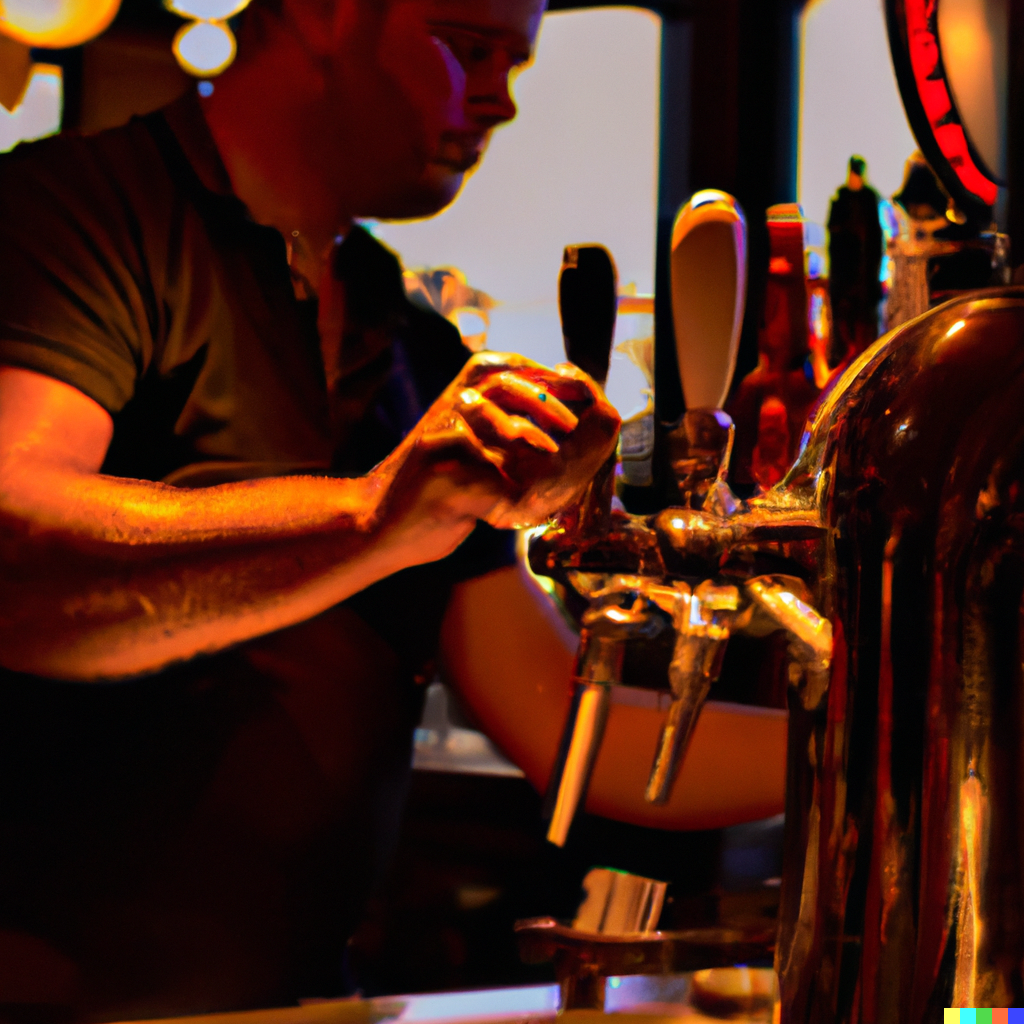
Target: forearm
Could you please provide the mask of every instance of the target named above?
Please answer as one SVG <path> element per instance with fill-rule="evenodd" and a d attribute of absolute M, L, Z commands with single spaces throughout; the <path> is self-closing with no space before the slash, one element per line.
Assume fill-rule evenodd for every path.
<path fill-rule="evenodd" d="M 559 621 L 535 585 L 518 566 L 462 585 L 453 596 L 445 623 L 444 645 L 446 670 L 486 732 L 524 772 L 539 791 L 546 789 L 568 710 L 575 639 Z M 714 828 L 780 813 L 784 804 L 787 718 L 783 712 L 709 703 L 702 713 L 668 805 L 658 807 L 644 802 L 644 792 L 664 716 L 653 708 L 613 705 L 589 790 L 587 810 L 609 817 L 647 826 L 682 829 Z"/>
<path fill-rule="evenodd" d="M 401 567 L 398 553 L 374 541 L 372 480 L 336 480 L 324 478 L 279 478 L 193 490 L 47 468 L 34 463 L 22 469 L 10 463 L 0 469 L 0 663 L 11 669 L 67 679 L 117 678 L 154 670 L 171 662 L 210 652 L 308 618 Z"/>
<path fill-rule="evenodd" d="M 0 666 L 56 678 L 90 680 L 139 674 L 303 621 L 401 568 L 442 558 L 454 551 L 481 518 L 495 524 L 541 521 L 576 495 L 614 445 L 619 419 L 591 380 L 569 366 L 552 372 L 519 357 L 475 356 L 392 454 L 363 480 L 284 478 L 192 490 L 98 475 L 114 431 L 113 419 L 96 402 L 66 384 L 30 371 L 0 366 Z"/>

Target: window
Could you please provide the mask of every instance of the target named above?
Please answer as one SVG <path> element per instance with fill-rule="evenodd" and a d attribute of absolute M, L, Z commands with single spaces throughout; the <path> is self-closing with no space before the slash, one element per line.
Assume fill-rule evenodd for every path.
<path fill-rule="evenodd" d="M 799 141 L 799 200 L 808 218 L 822 225 L 827 221 L 830 198 L 846 178 L 848 157 L 857 153 L 867 160 L 869 181 L 882 196 L 891 196 L 901 186 L 905 161 L 918 148 L 907 123 L 892 67 L 881 0 L 811 0 L 802 15 L 802 54 Z"/>
<path fill-rule="evenodd" d="M 32 69 L 31 76 L 20 104 L 11 112 L 0 106 L 0 152 L 7 152 L 20 142 L 33 140 L 59 132 L 61 125 L 63 97 L 62 71 L 59 67 L 45 64 L 35 64 Z"/>

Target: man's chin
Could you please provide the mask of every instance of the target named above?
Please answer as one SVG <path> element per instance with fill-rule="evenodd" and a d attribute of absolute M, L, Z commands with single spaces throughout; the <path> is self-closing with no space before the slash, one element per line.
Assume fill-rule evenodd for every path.
<path fill-rule="evenodd" d="M 427 218 L 442 212 L 459 196 L 467 174 L 444 164 L 431 164 L 421 178 L 400 195 L 393 196 L 376 216 L 383 220 L 403 220 Z"/>

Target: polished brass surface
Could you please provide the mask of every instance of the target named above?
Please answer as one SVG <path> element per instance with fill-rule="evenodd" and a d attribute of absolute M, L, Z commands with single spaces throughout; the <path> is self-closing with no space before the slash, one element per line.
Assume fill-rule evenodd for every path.
<path fill-rule="evenodd" d="M 668 675 L 673 698 L 661 735 L 645 796 L 650 803 L 660 804 L 667 802 L 684 751 L 712 683 L 719 676 L 723 652 L 741 599 L 737 587 L 704 581 L 693 590 L 682 581 L 675 583 L 676 597 L 673 619 L 677 639 Z"/>
<path fill-rule="evenodd" d="M 606 935 L 585 932 L 559 923 L 551 918 L 537 918 L 516 922 L 516 931 L 521 956 L 526 963 L 554 963 L 556 975 L 563 987 L 563 1009 L 600 1008 L 604 1005 L 604 983 L 609 976 L 647 974 L 668 974 L 766 959 L 771 956 L 775 941 L 774 928 L 751 929 L 705 928 L 667 932 L 652 932 L 636 936 Z"/>
<path fill-rule="evenodd" d="M 633 577 L 617 577 L 590 594 L 591 606 L 583 616 L 581 637 L 574 675 L 574 692 L 570 714 L 554 774 L 558 781 L 551 791 L 552 805 L 548 839 L 556 845 L 564 845 L 574 816 L 587 787 L 606 724 L 612 688 L 619 680 L 626 643 L 631 640 L 649 639 L 662 631 L 666 621 L 656 605 L 643 591 L 643 582 Z"/>
<path fill-rule="evenodd" d="M 619 683 L 625 644 L 657 635 L 666 616 L 676 634 L 675 646 L 667 678 L 649 680 L 650 688 L 670 691 L 671 699 L 644 797 L 652 804 L 666 803 L 710 687 L 720 674 L 725 647 L 733 632 L 761 635 L 780 629 L 790 633 L 795 670 L 793 681 L 804 693 L 823 694 L 832 643 L 830 624 L 812 608 L 806 585 L 799 576 L 758 575 L 757 550 L 781 550 L 797 570 L 812 571 L 823 534 L 817 513 L 796 503 L 763 504 L 748 510 L 737 501 L 732 515 L 684 507 L 667 509 L 655 516 L 641 517 L 611 510 L 609 494 L 595 489 L 586 500 L 594 504 L 603 493 L 610 504 L 600 512 L 586 506 L 567 512 L 532 542 L 529 555 L 534 572 L 558 577 L 591 604 L 584 616 L 573 703 L 550 786 L 552 817 L 549 840 L 563 845 L 573 816 L 585 797 L 587 781 L 599 748 L 610 688 Z M 600 681 L 585 677 L 602 632 L 614 629 L 616 658 L 601 659 L 604 675 Z"/>
<path fill-rule="evenodd" d="M 1021 677 L 1020 614 L 1024 575 L 1020 480 L 1024 459 L 1024 290 L 1006 289 L 956 299 L 887 336 L 852 366 L 821 407 L 801 457 L 769 503 L 780 498 L 817 510 L 827 537 L 814 587 L 837 636 L 828 692 L 820 702 L 791 701 L 786 863 L 778 954 L 783 1022 L 888 1021 L 910 1024 L 941 1019 L 942 1008 L 1021 1005 L 1024 940 L 1021 892 Z"/>

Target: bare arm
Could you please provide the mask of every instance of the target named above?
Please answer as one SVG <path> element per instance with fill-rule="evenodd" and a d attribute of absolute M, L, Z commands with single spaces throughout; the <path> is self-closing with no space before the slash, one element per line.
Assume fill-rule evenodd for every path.
<path fill-rule="evenodd" d="M 484 728 L 541 792 L 546 788 L 569 706 L 571 670 L 577 641 L 525 568 L 517 565 L 459 585 L 449 606 L 442 638 L 446 671 Z M 616 705 L 612 707 L 586 805 L 591 812 L 622 821 L 663 828 L 696 829 L 720 827 L 781 813 L 784 802 L 787 718 L 784 712 L 711 703 L 703 710 L 669 804 L 660 808 L 644 802 L 644 792 L 664 716 L 654 710 Z"/>
<path fill-rule="evenodd" d="M 444 557 L 466 537 L 480 517 L 496 521 L 541 515 L 569 498 L 613 443 L 618 420 L 594 400 L 593 385 L 578 374 L 548 372 L 520 359 L 513 374 L 495 358 L 473 361 L 391 458 L 366 478 L 351 480 L 306 477 L 272 479 L 194 490 L 99 475 L 113 427 L 107 412 L 76 389 L 32 372 L 0 367 L 0 664 L 7 668 L 66 679 L 117 678 L 141 673 L 302 621 L 403 567 Z M 560 391 L 585 406 L 578 420 L 556 397 Z"/>

